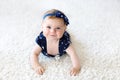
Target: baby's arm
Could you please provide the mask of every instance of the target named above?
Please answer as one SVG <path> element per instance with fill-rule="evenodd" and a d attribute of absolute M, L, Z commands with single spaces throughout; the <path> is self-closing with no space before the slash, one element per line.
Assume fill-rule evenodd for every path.
<path fill-rule="evenodd" d="M 43 74 L 45 70 L 40 64 L 39 61 L 38 57 L 41 51 L 42 50 L 40 46 L 36 44 L 34 48 L 33 49 L 32 54 L 30 56 L 30 60 L 32 68 L 39 74 Z"/>
<path fill-rule="evenodd" d="M 80 69 L 80 65 L 79 58 L 76 53 L 73 47 L 72 46 L 71 44 L 66 50 L 66 51 L 70 57 L 73 65 L 73 67 L 70 72 L 70 74 L 75 76 L 75 75 L 79 73 Z"/>

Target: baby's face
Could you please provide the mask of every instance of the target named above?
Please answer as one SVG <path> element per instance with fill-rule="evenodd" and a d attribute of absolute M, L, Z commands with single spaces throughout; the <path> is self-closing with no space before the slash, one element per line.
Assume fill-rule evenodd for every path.
<path fill-rule="evenodd" d="M 42 23 L 42 29 L 44 36 L 48 39 L 59 39 L 63 36 L 63 32 L 64 33 L 66 29 L 66 25 L 64 23 L 63 19 L 57 18 L 50 18 L 48 17 L 44 19 Z"/>

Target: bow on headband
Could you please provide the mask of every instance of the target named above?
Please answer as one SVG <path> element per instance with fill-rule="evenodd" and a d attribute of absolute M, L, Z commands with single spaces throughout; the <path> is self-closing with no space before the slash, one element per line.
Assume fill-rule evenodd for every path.
<path fill-rule="evenodd" d="M 54 12 L 56 13 L 49 13 L 44 15 L 43 18 L 44 19 L 48 16 L 54 16 L 60 18 L 62 18 L 67 26 L 69 24 L 69 20 L 68 19 L 64 14 L 59 11 Z"/>

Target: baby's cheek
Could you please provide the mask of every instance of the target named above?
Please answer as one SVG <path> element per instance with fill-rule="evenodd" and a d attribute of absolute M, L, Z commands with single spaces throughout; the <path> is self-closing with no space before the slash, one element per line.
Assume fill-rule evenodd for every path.
<path fill-rule="evenodd" d="M 58 33 L 58 38 L 60 38 L 64 35 L 60 33 L 59 35 Z"/>
<path fill-rule="evenodd" d="M 44 31 L 43 34 L 46 38 L 47 34 L 46 31 L 45 33 Z"/>

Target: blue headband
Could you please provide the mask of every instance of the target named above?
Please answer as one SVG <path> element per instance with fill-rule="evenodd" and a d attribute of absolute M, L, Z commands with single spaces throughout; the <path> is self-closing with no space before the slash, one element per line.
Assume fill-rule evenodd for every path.
<path fill-rule="evenodd" d="M 54 16 L 60 18 L 62 18 L 67 26 L 69 24 L 69 20 L 68 19 L 64 14 L 59 11 L 54 12 L 56 13 L 52 13 L 48 14 L 50 13 L 44 15 L 43 18 L 44 19 L 48 16 Z"/>

